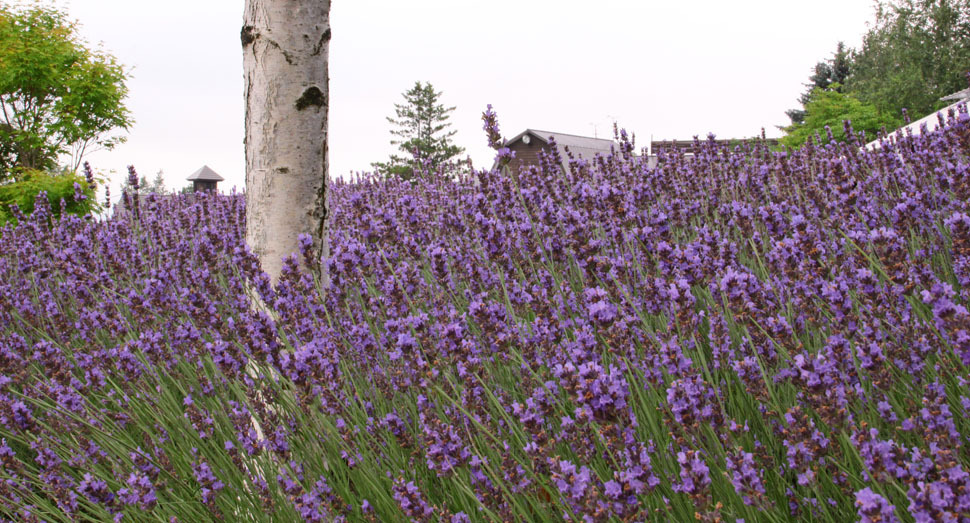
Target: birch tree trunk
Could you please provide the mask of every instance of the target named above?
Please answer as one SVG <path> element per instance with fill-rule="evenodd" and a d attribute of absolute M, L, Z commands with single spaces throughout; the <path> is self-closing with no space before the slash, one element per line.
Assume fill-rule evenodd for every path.
<path fill-rule="evenodd" d="M 329 20 L 330 0 L 245 0 L 244 25 L 241 32 L 245 80 L 246 122 L 245 136 L 246 166 L 247 242 L 261 260 L 262 268 L 276 281 L 280 275 L 283 257 L 299 251 L 298 236 L 304 232 L 313 238 L 316 261 L 327 254 L 327 221 L 329 204 L 327 132 L 329 99 L 328 56 L 331 32 Z M 326 266 L 319 263 L 322 279 L 326 282 Z"/>

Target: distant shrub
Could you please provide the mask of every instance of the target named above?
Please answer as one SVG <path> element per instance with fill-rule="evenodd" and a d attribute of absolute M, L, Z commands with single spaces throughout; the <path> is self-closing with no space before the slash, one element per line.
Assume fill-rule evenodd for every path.
<path fill-rule="evenodd" d="M 73 173 L 55 173 L 33 170 L 24 172 L 15 182 L 0 185 L 0 226 L 16 221 L 15 212 L 11 209 L 15 205 L 23 214 L 28 215 L 33 212 L 37 198 L 41 193 L 45 193 L 51 207 L 52 216 L 56 218 L 63 212 L 80 216 L 91 214 L 99 209 L 95 196 L 95 186 L 92 179 Z"/>
<path fill-rule="evenodd" d="M 847 131 L 846 121 L 855 134 L 864 133 L 867 141 L 876 139 L 880 130 L 885 129 L 890 132 L 902 124 L 901 120 L 887 113 L 881 113 L 875 106 L 861 101 L 853 95 L 839 92 L 840 85 L 834 82 L 829 89 L 814 89 L 806 102 L 804 121 L 785 128 L 786 136 L 781 139 L 782 144 L 791 147 L 800 147 L 818 136 L 822 143 L 851 141 Z"/>

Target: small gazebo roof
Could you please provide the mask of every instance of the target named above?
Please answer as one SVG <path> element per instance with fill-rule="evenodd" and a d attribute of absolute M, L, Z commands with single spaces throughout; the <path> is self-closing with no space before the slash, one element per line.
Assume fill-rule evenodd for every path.
<path fill-rule="evenodd" d="M 224 181 L 224 178 L 222 177 L 206 165 L 205 165 L 199 169 L 188 177 L 187 180 L 192 181 L 213 181 L 217 182 Z"/>

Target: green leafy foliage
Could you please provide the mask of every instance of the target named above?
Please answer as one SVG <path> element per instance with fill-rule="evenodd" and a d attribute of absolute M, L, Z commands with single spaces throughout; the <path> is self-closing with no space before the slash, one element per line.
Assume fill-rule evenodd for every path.
<path fill-rule="evenodd" d="M 850 94 L 840 92 L 841 84 L 833 83 L 826 89 L 815 88 L 810 95 L 805 106 L 805 116 L 803 122 L 785 128 L 787 135 L 781 140 L 781 144 L 793 147 L 801 146 L 818 134 L 824 144 L 829 141 L 828 133 L 824 128 L 829 127 L 833 138 L 838 142 L 846 139 L 843 121 L 849 121 L 856 133 L 865 132 L 867 136 L 874 137 L 880 129 L 893 130 L 901 124 L 900 119 L 885 113 L 880 113 L 875 106 L 862 102 Z"/>
<path fill-rule="evenodd" d="M 939 98 L 965 88 L 967 84 L 965 75 L 970 69 L 970 0 L 880 0 L 877 4 L 875 22 L 866 34 L 861 47 L 853 56 L 853 73 L 846 82 L 846 89 L 860 100 L 874 106 L 882 112 L 899 114 L 904 107 L 914 119 L 924 116 L 946 105 Z"/>
<path fill-rule="evenodd" d="M 96 200 L 95 187 L 87 182 L 84 177 L 68 171 L 58 173 L 32 170 L 23 173 L 18 181 L 0 185 L 0 227 L 9 222 L 17 223 L 16 213 L 13 209 L 14 204 L 24 216 L 33 213 L 38 195 L 44 192 L 50 204 L 52 217 L 59 218 L 62 212 L 82 216 L 96 212 L 101 208 Z M 64 205 L 60 205 L 63 199 Z"/>
<path fill-rule="evenodd" d="M 386 176 L 407 179 L 413 178 L 418 172 L 438 172 L 456 159 L 465 150 L 451 143 L 451 138 L 456 134 L 456 130 L 449 130 L 448 118 L 455 107 L 446 107 L 439 101 L 442 94 L 429 83 L 416 82 L 412 88 L 403 94 L 406 103 L 395 105 L 396 118 L 387 117 L 388 121 L 396 127 L 390 133 L 399 138 L 390 142 L 395 145 L 407 156 L 392 155 L 387 162 L 372 164 L 377 172 Z"/>
<path fill-rule="evenodd" d="M 125 84 L 127 73 L 114 57 L 102 51 L 90 49 L 78 34 L 76 22 L 69 21 L 64 13 L 52 8 L 40 6 L 18 7 L 0 5 L 0 109 L 0 181 L 16 176 L 17 172 L 34 169 L 51 170 L 56 168 L 59 155 L 71 155 L 71 170 L 77 171 L 84 154 L 98 148 L 109 149 L 124 141 L 124 137 L 108 135 L 115 128 L 127 129 L 133 122 L 124 103 L 128 90 Z"/>

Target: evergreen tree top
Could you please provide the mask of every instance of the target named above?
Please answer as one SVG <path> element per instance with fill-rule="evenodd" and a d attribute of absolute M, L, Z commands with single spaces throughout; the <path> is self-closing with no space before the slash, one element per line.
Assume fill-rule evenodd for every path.
<path fill-rule="evenodd" d="M 450 128 L 449 117 L 455 106 L 445 106 L 440 100 L 443 92 L 435 90 L 431 83 L 416 81 L 412 88 L 403 93 L 404 102 L 395 104 L 395 117 L 387 117 L 387 121 L 395 127 L 390 131 L 395 138 L 390 143 L 397 146 L 406 156 L 392 155 L 388 162 L 372 164 L 378 171 L 386 175 L 395 175 L 410 179 L 418 171 L 435 172 L 449 163 L 453 163 L 457 156 L 463 153 L 464 149 L 451 143 L 451 139 L 457 132 Z"/>

